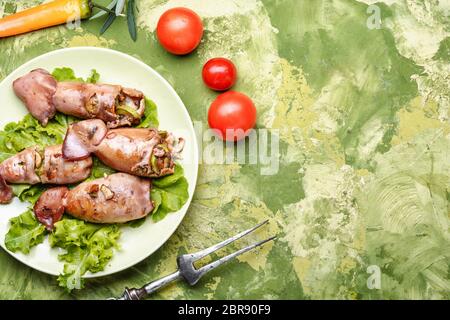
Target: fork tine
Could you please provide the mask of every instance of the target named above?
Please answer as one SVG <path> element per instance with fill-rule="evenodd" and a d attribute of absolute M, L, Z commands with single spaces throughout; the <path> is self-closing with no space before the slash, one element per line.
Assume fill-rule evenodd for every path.
<path fill-rule="evenodd" d="M 221 258 L 205 266 L 201 267 L 198 271 L 200 275 L 200 277 L 210 271 L 231 260 L 242 254 L 247 252 L 268 242 L 276 239 L 276 235 L 265 240 L 263 240 L 248 246 L 237 251 L 231 254 Z"/>
<path fill-rule="evenodd" d="M 261 227 L 269 222 L 269 220 L 267 220 L 252 228 L 242 232 L 238 234 L 237 235 L 215 245 L 201 251 L 195 252 L 197 253 L 192 254 L 192 257 L 196 260 L 200 259 L 207 256 L 212 253 L 237 240 L 243 237 Z"/>

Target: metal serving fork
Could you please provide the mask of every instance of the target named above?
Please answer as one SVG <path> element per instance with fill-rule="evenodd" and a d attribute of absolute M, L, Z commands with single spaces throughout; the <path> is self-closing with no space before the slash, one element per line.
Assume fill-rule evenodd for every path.
<path fill-rule="evenodd" d="M 213 246 L 204 250 L 195 253 L 182 255 L 177 258 L 178 270 L 171 274 L 158 280 L 152 282 L 139 289 L 130 289 L 126 288 L 123 294 L 118 298 L 113 298 L 110 300 L 140 300 L 173 282 L 179 279 L 183 279 L 192 286 L 196 284 L 205 274 L 240 255 L 275 239 L 275 236 L 248 246 L 206 265 L 198 269 L 195 268 L 194 263 L 233 242 L 249 234 L 269 222 L 269 220 L 266 220 L 258 225 L 235 236 Z"/>

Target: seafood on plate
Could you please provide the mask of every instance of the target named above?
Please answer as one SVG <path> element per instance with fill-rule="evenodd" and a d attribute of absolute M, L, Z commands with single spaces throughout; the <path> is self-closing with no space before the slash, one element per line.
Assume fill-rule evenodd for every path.
<path fill-rule="evenodd" d="M 123 126 L 130 126 L 139 124 L 144 114 L 145 108 L 145 96 L 141 91 L 116 85 L 106 84 L 97 84 L 74 82 L 59 82 L 47 71 L 43 69 L 36 69 L 17 79 L 13 83 L 13 88 L 15 93 L 24 103 L 29 111 L 43 126 L 47 125 L 48 121 L 54 117 L 57 111 L 61 113 L 83 119 L 100 119 L 104 121 L 110 129 Z"/>
<path fill-rule="evenodd" d="M 156 178 L 166 176 L 174 173 L 175 164 L 174 160 L 178 157 L 184 146 L 184 139 L 175 139 L 173 135 L 163 131 L 159 131 L 155 129 L 139 128 L 128 128 L 108 129 L 103 121 L 94 119 L 71 124 L 66 135 L 62 150 L 64 158 L 70 160 L 81 160 L 93 154 L 99 158 L 106 165 L 116 170 L 141 177 Z"/>
<path fill-rule="evenodd" d="M 46 184 L 66 185 L 80 182 L 88 178 L 91 173 L 93 162 L 91 157 L 74 161 L 68 160 L 63 157 L 62 150 L 62 145 L 57 145 L 44 148 L 36 146 L 28 148 L 22 151 L 14 156 L 7 159 L 0 164 L 0 204 L 9 203 L 13 197 L 12 188 L 7 184 L 28 184 L 33 185 L 41 183 Z"/>
<path fill-rule="evenodd" d="M 34 213 L 38 220 L 50 230 L 52 229 L 54 224 L 61 219 L 64 213 L 66 213 L 74 217 L 88 222 L 99 223 L 123 223 L 145 217 L 152 211 L 154 207 L 150 198 L 151 184 L 150 180 L 123 173 L 116 173 L 103 178 L 82 183 L 70 190 L 66 187 L 56 187 L 48 190 L 43 193 L 34 206 Z"/>

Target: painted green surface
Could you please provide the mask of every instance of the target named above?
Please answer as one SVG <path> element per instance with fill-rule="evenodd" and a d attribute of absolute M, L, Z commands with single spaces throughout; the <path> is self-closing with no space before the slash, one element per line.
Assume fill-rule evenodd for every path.
<path fill-rule="evenodd" d="M 160 250 L 142 263 L 118 275 L 89 281 L 86 288 L 69 296 L 57 287 L 55 279 L 28 268 L 13 259 L 4 251 L 0 251 L 0 298 L 16 299 L 103 298 L 118 294 L 126 286 L 137 286 L 173 271 L 177 254 L 204 248 L 264 219 L 271 219 L 270 227 L 259 233 L 257 238 L 277 233 L 280 240 L 254 254 L 249 254 L 208 276 L 193 289 L 179 282 L 156 295 L 154 299 L 226 299 L 230 298 L 287 299 L 450 299 L 450 235 L 449 231 L 450 199 L 450 61 L 449 48 L 450 26 L 450 2 L 442 0 L 234 0 L 140 0 L 138 7 L 138 40 L 135 44 L 129 38 L 125 20 L 115 24 L 101 37 L 97 36 L 102 21 L 85 22 L 76 31 L 61 27 L 0 41 L 0 79 L 31 58 L 54 49 L 85 45 L 108 47 L 128 53 L 149 64 L 170 81 L 185 103 L 193 120 L 206 123 L 207 108 L 215 95 L 202 85 L 200 74 L 202 64 L 211 57 L 224 56 L 234 59 L 240 72 L 240 79 L 236 89 L 251 95 L 257 104 L 259 113 L 258 126 L 280 131 L 280 170 L 276 176 L 261 176 L 258 165 L 201 165 L 197 191 L 188 214 L 177 232 Z M 206 29 L 204 40 L 195 54 L 181 58 L 172 56 L 159 47 L 153 31 L 158 17 L 165 8 L 179 5 L 192 7 L 203 17 Z M 380 10 L 382 20 L 381 29 L 368 29 L 368 6 L 375 3 Z M 381 271 L 381 289 L 370 289 L 367 284 L 369 266 L 378 266 Z M 40 1 L 4 1 L 0 2 L 0 14 L 20 9 Z"/>

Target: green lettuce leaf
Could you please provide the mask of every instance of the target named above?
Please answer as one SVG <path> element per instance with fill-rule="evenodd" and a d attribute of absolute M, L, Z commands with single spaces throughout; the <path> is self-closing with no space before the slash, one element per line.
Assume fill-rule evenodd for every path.
<path fill-rule="evenodd" d="M 102 226 L 83 222 L 85 221 L 64 217 L 62 220 L 55 223 L 55 227 L 53 231 L 49 236 L 49 242 L 52 247 L 59 247 L 65 249 L 67 249 L 72 246 L 76 246 L 80 247 L 85 246 L 89 238 Z"/>
<path fill-rule="evenodd" d="M 5 237 L 5 245 L 7 249 L 13 252 L 19 251 L 26 254 L 30 252 L 31 247 L 43 242 L 46 232 L 45 227 L 36 220 L 31 210 L 27 210 L 27 211 L 17 217 L 10 219 L 10 228 L 8 232 Z"/>
<path fill-rule="evenodd" d="M 91 74 L 86 80 L 86 82 L 89 83 L 93 84 L 97 83 L 100 77 L 100 74 L 94 69 L 91 70 Z"/>
<path fill-rule="evenodd" d="M 146 107 L 144 112 L 144 116 L 141 122 L 138 127 L 139 128 L 158 128 L 159 126 L 157 107 L 155 103 L 151 100 L 147 98 L 145 99 Z"/>
<path fill-rule="evenodd" d="M 15 195 L 23 202 L 28 202 L 34 205 L 45 190 L 47 190 L 47 187 L 39 184 L 40 185 L 27 186 L 29 187 L 25 189 L 20 192 L 20 194 Z M 13 192 L 15 189 L 15 187 L 13 187 Z"/>
<path fill-rule="evenodd" d="M 157 210 L 152 213 L 152 218 L 154 222 L 157 222 L 163 220 L 171 211 L 165 207 L 161 206 L 159 206 Z M 154 190 L 153 189 L 151 193 L 152 197 L 155 197 L 155 194 L 160 194 L 160 191 Z M 158 196 L 161 197 L 161 195 Z"/>
<path fill-rule="evenodd" d="M 69 292 L 75 289 L 79 290 L 84 287 L 84 280 L 82 277 L 87 271 L 96 272 L 102 271 L 106 265 L 111 259 L 113 256 L 113 250 L 110 248 L 104 248 L 97 246 L 91 246 L 86 248 L 74 247 L 70 247 L 67 251 L 67 253 L 60 256 L 60 260 L 65 262 L 63 272 L 57 279 L 60 286 L 64 288 Z"/>
<path fill-rule="evenodd" d="M 153 187 L 151 191 L 151 199 L 153 202 L 154 207 L 153 212 L 154 215 L 160 208 L 162 201 L 162 193 L 159 188 Z"/>
<path fill-rule="evenodd" d="M 166 176 L 162 178 L 156 179 L 153 180 L 153 186 L 162 189 L 160 188 L 165 188 L 171 186 L 172 186 L 178 182 L 183 176 L 184 178 L 184 170 L 181 165 L 177 164 L 176 164 L 174 169 L 175 169 L 173 174 L 171 175 Z"/>
<path fill-rule="evenodd" d="M 84 79 L 80 77 L 76 77 L 74 70 L 70 68 L 66 67 L 61 67 L 63 68 L 57 68 L 53 70 L 52 75 L 58 82 L 62 81 L 77 82 L 83 82 L 96 84 L 100 77 L 100 74 L 94 69 L 91 70 L 91 73 L 89 77 L 84 80 Z"/>
<path fill-rule="evenodd" d="M 151 215 L 154 222 L 157 222 L 163 219 L 170 213 L 180 210 L 189 198 L 188 187 L 188 183 L 184 176 L 184 171 L 181 165 L 177 164 L 175 167 L 175 171 L 173 175 L 168 176 L 161 178 L 152 180 L 152 189 L 150 194 L 154 207 Z M 132 221 L 127 223 L 126 226 L 133 228 L 138 228 L 146 221 L 146 217 L 138 220 Z"/>
<path fill-rule="evenodd" d="M 58 82 L 67 81 L 69 81 L 84 82 L 85 81 L 81 78 L 76 77 L 73 69 L 65 67 L 61 67 L 63 68 L 57 68 L 53 70 L 52 75 Z"/>
<path fill-rule="evenodd" d="M 38 145 L 43 147 L 62 143 L 68 126 L 73 120 L 72 118 L 61 114 L 57 114 L 54 119 L 51 120 L 46 127 L 41 126 L 39 122 L 28 113 L 21 121 L 8 123 L 2 131 L 0 131 L 0 162 L 1 162 L 27 148 L 33 146 Z"/>
<path fill-rule="evenodd" d="M 97 225 L 70 218 L 65 218 L 55 224 L 55 229 L 48 239 L 52 247 L 59 247 L 65 249 L 65 253 L 58 256 L 61 261 L 65 262 L 63 272 L 58 278 L 59 285 L 69 291 L 83 288 L 84 283 L 82 277 L 87 272 L 98 272 L 103 270 L 113 256 L 113 249 L 118 249 L 119 247 L 117 242 L 121 234 L 120 230 L 118 225 Z"/>
<path fill-rule="evenodd" d="M 14 184 L 9 186 L 13 189 L 13 193 L 16 197 L 20 197 L 23 193 L 31 188 L 31 185 L 27 184 Z"/>
<path fill-rule="evenodd" d="M 85 181 L 90 181 L 108 176 L 112 174 L 116 173 L 116 171 L 102 163 L 98 158 L 94 156 L 93 159 L 93 164 L 92 171 L 90 177 Z"/>
<path fill-rule="evenodd" d="M 178 163 L 175 167 L 175 171 L 173 175 L 168 176 L 158 179 L 153 179 L 153 187 L 151 193 L 151 197 L 155 207 L 152 214 L 152 219 L 156 222 L 165 218 L 168 213 L 175 212 L 181 209 L 187 201 L 189 197 L 188 188 L 188 183 L 184 175 L 184 170 Z"/>

